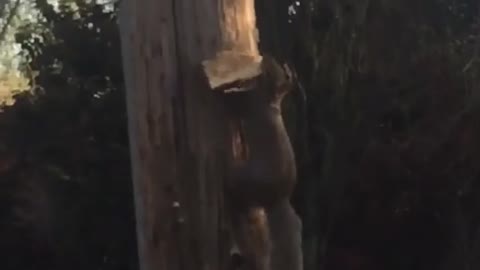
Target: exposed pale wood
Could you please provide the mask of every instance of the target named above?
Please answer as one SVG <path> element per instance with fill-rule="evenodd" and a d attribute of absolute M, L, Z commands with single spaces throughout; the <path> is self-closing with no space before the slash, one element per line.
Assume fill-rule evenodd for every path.
<path fill-rule="evenodd" d="M 258 45 L 259 40 L 258 31 L 256 25 L 255 5 L 254 0 L 219 0 L 221 4 L 220 27 L 222 38 L 221 51 L 234 51 L 237 53 L 255 56 L 259 56 Z"/>
<path fill-rule="evenodd" d="M 219 26 L 221 37 L 221 42 L 218 50 L 212 59 L 208 59 L 203 62 L 205 72 L 212 89 L 220 89 L 228 91 L 237 91 L 250 90 L 251 88 L 249 81 L 260 75 L 261 58 L 258 48 L 258 43 L 259 39 L 256 24 L 256 17 L 255 13 L 254 0 L 219 0 L 220 7 Z M 238 84 L 239 82 L 243 87 L 224 87 L 227 85 Z"/>
<path fill-rule="evenodd" d="M 261 57 L 257 55 L 257 56 L 242 54 L 232 51 L 221 51 L 216 56 L 216 57 L 210 60 L 203 61 L 203 67 L 211 88 L 215 90 L 218 89 L 226 91 L 236 91 L 248 90 L 253 87 L 249 87 L 250 83 L 249 82 L 261 75 Z M 233 89 L 227 85 L 242 85 L 242 81 L 245 87 Z"/>

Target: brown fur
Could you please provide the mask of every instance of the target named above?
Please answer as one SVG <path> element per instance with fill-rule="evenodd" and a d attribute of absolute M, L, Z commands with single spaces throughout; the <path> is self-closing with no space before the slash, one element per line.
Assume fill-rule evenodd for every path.
<path fill-rule="evenodd" d="M 280 248 L 294 243 L 279 240 L 290 232 L 280 230 L 284 224 L 293 225 L 289 221 L 298 219 L 290 205 L 289 198 L 296 183 L 296 169 L 294 152 L 281 115 L 281 105 L 283 98 L 293 87 L 293 81 L 288 69 L 284 69 L 271 58 L 264 56 L 263 65 L 263 75 L 259 81 L 258 88 L 249 92 L 237 94 L 229 101 L 228 105 L 234 115 L 233 132 L 233 145 L 234 159 L 232 163 L 231 175 L 227 184 L 227 193 L 231 206 L 233 234 L 237 245 L 245 261 L 245 269 L 258 270 L 264 270 L 273 269 L 272 264 L 281 257 L 287 255 L 279 252 Z M 283 228 L 287 231 L 292 228 Z M 271 257 L 272 253 L 276 258 Z"/>

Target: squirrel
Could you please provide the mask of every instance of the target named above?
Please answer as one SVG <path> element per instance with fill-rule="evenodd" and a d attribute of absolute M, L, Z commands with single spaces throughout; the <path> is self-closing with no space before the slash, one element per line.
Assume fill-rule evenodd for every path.
<path fill-rule="evenodd" d="M 233 134 L 234 142 L 233 153 L 241 152 L 243 156 L 234 157 L 226 186 L 227 199 L 230 203 L 232 217 L 233 237 L 239 253 L 248 269 L 259 270 L 269 270 L 276 259 L 272 257 L 275 252 L 279 254 L 295 247 L 286 247 L 289 239 L 293 239 L 287 232 L 282 232 L 285 224 L 290 227 L 299 225 L 299 221 L 292 208 L 289 200 L 297 181 L 296 165 L 294 151 L 283 121 L 281 109 L 282 100 L 294 87 L 294 76 L 288 67 L 279 65 L 274 59 L 268 56 L 264 56 L 262 62 L 262 74 L 257 82 L 256 88 L 250 91 L 233 94 L 227 104 L 234 116 L 235 127 Z M 294 259 L 290 260 L 292 264 L 299 265 L 298 256 L 294 255 Z M 284 233 L 290 238 L 282 239 Z M 283 252 L 276 251 L 283 247 Z"/>
<path fill-rule="evenodd" d="M 232 100 L 231 108 L 235 111 L 238 123 L 237 127 L 240 134 L 242 147 L 246 148 L 247 156 L 233 165 L 227 184 L 227 192 L 232 202 L 240 207 L 253 207 L 257 206 L 268 207 L 282 199 L 290 196 L 296 183 L 296 168 L 294 151 L 284 124 L 281 112 L 281 104 L 283 99 L 293 88 L 293 77 L 288 68 L 282 67 L 272 58 L 264 55 L 262 63 L 262 74 L 256 89 L 251 91 L 238 94 Z"/>

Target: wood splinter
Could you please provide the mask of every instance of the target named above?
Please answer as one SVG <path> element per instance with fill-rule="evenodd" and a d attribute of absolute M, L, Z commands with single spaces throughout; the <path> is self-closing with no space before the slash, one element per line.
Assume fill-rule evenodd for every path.
<path fill-rule="evenodd" d="M 255 88 L 257 79 L 262 73 L 262 57 L 258 55 L 252 55 L 230 51 L 220 51 L 215 57 L 215 58 L 203 61 L 202 65 L 209 84 L 212 90 L 225 92 L 223 93 L 248 91 Z"/>

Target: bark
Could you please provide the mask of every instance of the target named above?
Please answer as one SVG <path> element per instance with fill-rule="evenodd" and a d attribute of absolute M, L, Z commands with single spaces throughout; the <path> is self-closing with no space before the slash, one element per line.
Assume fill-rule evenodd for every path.
<path fill-rule="evenodd" d="M 173 203 L 178 200 L 176 193 L 178 189 L 176 178 L 176 155 L 173 120 L 173 107 L 171 101 L 171 95 L 177 87 L 177 65 L 173 15 L 171 1 L 131 1 L 124 1 L 120 13 L 120 22 L 124 72 L 127 92 L 127 103 L 131 158 L 132 164 L 140 269 L 144 270 L 157 269 L 178 269 L 179 254 L 176 247 L 178 234 L 171 233 L 176 222 Z"/>

